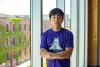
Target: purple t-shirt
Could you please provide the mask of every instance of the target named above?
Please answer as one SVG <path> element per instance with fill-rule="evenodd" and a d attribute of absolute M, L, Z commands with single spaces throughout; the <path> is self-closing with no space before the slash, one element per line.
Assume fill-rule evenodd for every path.
<path fill-rule="evenodd" d="M 51 29 L 48 30 L 42 34 L 41 43 L 40 48 L 43 48 L 49 51 L 50 52 L 57 53 L 55 52 L 60 52 L 65 50 L 65 48 L 73 48 L 73 36 L 72 32 L 69 31 L 63 28 L 61 28 L 61 30 L 57 32 L 56 32 Z M 47 59 L 47 67 L 70 67 L 70 59 L 52 59 L 54 60 Z"/>

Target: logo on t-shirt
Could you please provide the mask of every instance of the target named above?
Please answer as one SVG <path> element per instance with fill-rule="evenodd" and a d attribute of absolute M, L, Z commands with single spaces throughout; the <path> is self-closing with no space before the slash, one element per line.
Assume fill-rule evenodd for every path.
<path fill-rule="evenodd" d="M 64 50 L 60 47 L 60 46 L 58 38 L 54 38 L 54 40 L 52 44 L 51 43 L 52 46 L 48 49 L 51 50 L 53 52 L 59 52 Z"/>

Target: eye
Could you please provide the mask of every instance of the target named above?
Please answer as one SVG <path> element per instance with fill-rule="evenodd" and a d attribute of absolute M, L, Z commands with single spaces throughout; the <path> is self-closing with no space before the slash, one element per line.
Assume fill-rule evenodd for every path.
<path fill-rule="evenodd" d="M 52 19 L 55 19 L 57 17 L 53 16 L 52 15 Z"/>
<path fill-rule="evenodd" d="M 54 15 L 53 18 L 56 18 Z"/>

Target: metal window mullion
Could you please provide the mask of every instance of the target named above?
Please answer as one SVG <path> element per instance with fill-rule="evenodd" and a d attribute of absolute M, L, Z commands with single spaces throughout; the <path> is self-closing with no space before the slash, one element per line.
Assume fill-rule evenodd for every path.
<path fill-rule="evenodd" d="M 79 34 L 80 30 L 80 22 L 79 24 L 80 19 L 79 14 L 80 14 L 79 9 L 80 5 L 79 7 L 79 0 L 77 0 L 77 41 L 76 39 L 77 43 L 77 44 L 76 48 L 77 46 L 76 50 L 76 54 L 77 56 L 78 55 L 77 57 L 76 55 L 76 63 L 76 67 L 79 67 L 79 47 L 79 43 L 80 37 L 79 39 L 80 33 Z"/>
<path fill-rule="evenodd" d="M 31 0 L 31 15 L 30 13 L 31 17 L 31 66 L 34 67 L 41 67 L 41 63 L 40 50 L 39 45 L 40 47 L 40 43 L 41 31 L 41 0 Z M 38 63 L 38 64 L 37 65 L 37 63 Z"/>
<path fill-rule="evenodd" d="M 77 0 L 71 0 L 70 3 L 70 9 L 71 21 L 72 25 L 71 23 L 71 31 L 73 32 L 74 38 L 74 48 L 71 58 L 71 67 L 78 67 L 78 54 L 79 56 L 78 51 L 78 38 L 77 40 L 78 34 L 77 35 L 78 32 L 77 27 L 79 26 L 77 25 L 78 19 L 78 14 L 77 10 L 78 12 L 77 8 L 78 10 L 77 3 L 78 5 Z"/>
<path fill-rule="evenodd" d="M 85 24 L 84 23 L 85 34 L 84 32 L 85 36 L 84 40 L 85 44 L 84 48 L 85 46 L 84 51 L 84 59 L 85 57 L 84 63 L 84 67 L 88 67 L 87 66 L 88 61 L 87 63 L 88 60 L 87 55 L 88 57 L 87 52 L 88 54 L 87 50 L 88 52 L 88 0 L 85 0 L 84 3 L 84 13 L 85 11 L 84 15 L 85 14 L 84 18 Z"/>

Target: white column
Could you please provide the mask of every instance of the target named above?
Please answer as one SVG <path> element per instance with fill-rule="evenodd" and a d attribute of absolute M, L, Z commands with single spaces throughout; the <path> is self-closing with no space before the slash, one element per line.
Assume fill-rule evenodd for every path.
<path fill-rule="evenodd" d="M 85 67 L 84 65 L 84 61 L 85 53 L 84 55 L 85 42 L 85 32 L 84 25 L 85 21 L 84 16 L 84 0 L 79 0 L 79 7 L 80 5 L 79 10 L 79 67 Z"/>
<path fill-rule="evenodd" d="M 87 10 L 86 6 L 87 8 L 86 4 L 87 6 L 86 0 L 79 0 L 79 7 L 80 5 L 79 10 L 79 67 L 87 67 L 87 62 L 86 64 L 87 60 L 87 19 L 86 21 L 87 17 L 87 13 L 86 15 L 87 11 Z"/>
<path fill-rule="evenodd" d="M 40 52 L 40 48 L 39 50 L 40 45 L 41 31 L 41 0 L 31 0 L 31 15 L 30 13 L 31 17 L 31 66 L 34 67 L 41 67 L 41 63 Z"/>
<path fill-rule="evenodd" d="M 84 30 L 85 34 L 85 46 L 84 50 L 85 52 L 84 63 L 84 67 L 87 67 L 88 63 L 88 57 L 87 59 L 88 55 L 88 0 L 85 0 L 84 5 L 85 10 L 84 8 L 85 11 L 84 16 L 85 14 L 84 18 L 85 16 L 84 20 L 85 18 L 85 25 L 84 23 L 85 27 L 84 25 L 85 28 L 85 32 Z"/>
<path fill-rule="evenodd" d="M 80 67 L 78 66 L 79 62 L 79 29 L 78 31 L 79 27 L 78 22 L 79 24 L 78 17 L 78 6 L 77 8 L 78 5 L 77 0 L 71 0 L 71 2 L 69 3 L 71 3 L 70 7 L 71 19 L 71 26 L 72 24 L 71 28 L 72 27 L 71 31 L 73 32 L 74 40 L 74 48 L 71 58 L 71 67 Z"/>

